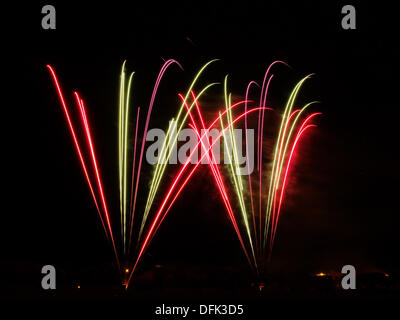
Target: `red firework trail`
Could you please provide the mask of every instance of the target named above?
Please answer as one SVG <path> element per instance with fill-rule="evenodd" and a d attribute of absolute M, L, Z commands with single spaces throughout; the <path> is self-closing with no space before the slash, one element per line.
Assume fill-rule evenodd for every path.
<path fill-rule="evenodd" d="M 275 213 L 276 194 L 276 190 L 274 187 L 274 196 L 272 214 L 272 238 L 273 238 L 275 222 L 277 221 L 277 216 Z M 288 126 L 292 119 L 295 114 L 299 114 L 297 113 L 300 112 L 300 109 L 296 109 L 298 110 L 293 111 L 289 117 L 284 129 L 282 139 L 280 143 L 280 148 L 282 147 L 283 143 L 283 138 L 287 129 Z M 272 249 L 272 242 L 274 241 L 271 241 L 271 251 Z M 279 167 L 279 163 L 278 161 L 278 165 Z M 295 143 L 294 146 L 296 145 Z M 284 190 L 283 188 L 282 190 Z"/>
<path fill-rule="evenodd" d="M 140 178 L 141 169 L 143 157 L 145 143 L 146 141 L 145 137 L 147 136 L 148 127 L 152 110 L 159 85 L 163 76 L 165 72 L 169 66 L 175 63 L 183 70 L 182 66 L 176 60 L 170 59 L 165 62 L 161 69 L 157 78 L 156 83 L 153 90 L 149 106 L 145 125 L 142 144 L 141 148 L 139 161 L 137 173 L 137 177 L 134 196 L 133 207 L 131 215 L 130 233 L 129 240 L 129 248 L 130 246 L 132 237 L 132 233 L 133 221 L 135 212 L 136 204 L 138 189 Z"/>
<path fill-rule="evenodd" d="M 250 196 L 251 209 L 252 215 L 253 227 L 255 238 L 256 247 L 258 247 L 258 240 L 256 223 L 255 218 L 253 195 L 252 181 L 250 171 L 250 166 L 248 166 L 248 180 Z M 246 157 L 247 163 L 250 163 L 249 154 L 248 142 L 247 125 L 247 116 L 246 114 L 244 123 L 245 125 L 245 135 L 246 153 Z M 249 91 L 252 84 L 253 84 L 259 87 L 259 85 L 254 81 L 250 81 L 246 89 L 245 100 L 246 101 L 245 106 L 245 112 L 247 112 L 248 106 L 247 102 L 248 100 Z"/>
<path fill-rule="evenodd" d="M 99 190 L 105 217 L 107 224 L 107 230 L 105 227 L 103 217 L 99 208 L 92 184 L 84 159 L 82 155 L 81 148 L 76 135 L 75 130 L 72 124 L 67 105 L 66 104 L 56 75 L 53 69 L 49 64 L 47 67 L 51 73 L 58 92 L 59 98 L 63 107 L 64 112 L 68 123 L 81 164 L 83 170 L 91 192 L 93 198 L 104 228 L 106 232 L 110 237 L 114 251 L 115 256 L 119 269 L 119 261 L 114 238 L 111 226 L 110 219 L 103 191 L 102 183 L 100 177 L 97 166 L 97 163 L 91 139 L 89 127 L 83 102 L 79 97 L 77 93 L 75 92 L 76 97 L 80 111 L 81 116 L 84 124 L 86 134 L 90 148 L 93 163 L 95 170 L 98 188 Z"/>
<path fill-rule="evenodd" d="M 260 110 L 258 117 L 258 123 L 257 154 L 257 168 L 259 172 L 259 201 L 258 205 L 259 209 L 259 238 L 255 234 L 256 246 L 259 239 L 259 249 L 261 254 L 262 232 L 262 167 L 263 169 L 262 162 L 263 143 L 264 121 L 264 110 L 261 112 Z M 271 68 L 276 64 L 282 64 L 288 67 L 290 66 L 283 61 L 277 60 L 270 64 L 265 73 L 261 90 L 259 101 L 259 106 L 266 106 L 267 97 L 269 90 L 270 83 L 273 77 L 273 74 L 268 78 Z M 251 187 L 251 183 L 250 181 L 250 189 Z M 253 199 L 250 200 L 253 202 Z M 252 189 L 251 192 L 252 195 Z"/>
<path fill-rule="evenodd" d="M 135 129 L 135 133 L 133 151 L 132 171 L 131 194 L 130 203 L 130 209 L 132 212 L 132 224 L 133 222 L 133 194 L 135 177 L 135 173 L 136 155 L 137 135 L 139 123 L 140 106 L 139 108 L 138 106 L 137 112 Z"/>
<path fill-rule="evenodd" d="M 110 222 L 109 213 L 105 198 L 102 184 L 100 176 L 96 158 L 93 146 L 93 144 L 89 127 L 83 100 L 79 98 L 78 92 L 74 92 L 75 95 L 81 112 L 81 116 L 84 123 L 85 129 L 86 134 L 89 146 L 93 164 L 96 176 L 98 186 L 101 198 L 102 203 L 106 218 L 109 230 L 111 230 L 111 226 Z M 113 243 L 114 248 L 115 250 L 115 246 Z"/>
<path fill-rule="evenodd" d="M 261 125 L 259 133 L 259 141 L 258 152 L 259 174 L 259 211 L 260 243 L 261 245 L 262 239 L 261 227 L 262 225 L 262 166 L 262 155 L 263 147 L 262 149 L 263 144 L 264 120 L 264 109 L 261 114 Z M 266 102 L 267 95 L 270 83 L 273 77 L 273 75 L 271 75 L 268 80 L 265 90 L 264 94 L 264 98 L 262 102 L 261 106 L 265 106 Z M 268 68 L 266 74 L 267 75 L 270 69 L 274 63 Z M 263 94 L 264 93 L 261 93 L 260 98 L 261 99 Z M 264 83 L 265 81 L 266 77 L 265 79 L 264 77 Z M 264 89 L 264 85 L 263 83 L 263 87 Z"/>
<path fill-rule="evenodd" d="M 265 106 L 266 104 L 266 100 L 270 81 L 271 81 L 273 75 L 270 77 L 268 81 L 267 80 L 270 71 L 273 66 L 280 63 L 285 65 L 288 66 L 285 62 L 278 60 L 276 60 L 270 64 L 265 73 L 262 86 L 261 89 L 259 105 L 261 106 Z M 264 122 L 264 118 L 261 118 L 261 114 L 263 115 L 264 113 L 260 111 L 258 117 L 258 140 L 257 138 L 258 144 L 257 142 L 258 149 L 257 147 L 259 157 L 257 159 L 257 166 L 258 170 L 261 170 L 261 160 L 260 156 L 261 144 L 261 137 L 262 131 L 261 126 Z"/>
<path fill-rule="evenodd" d="M 299 129 L 298 130 L 297 134 L 292 146 L 287 162 L 285 170 L 284 176 L 280 193 L 278 208 L 274 214 L 275 216 L 276 214 L 276 221 L 278 221 L 280 213 L 284 195 L 286 186 L 287 178 L 290 169 L 293 156 L 294 153 L 298 142 L 304 132 L 308 129 L 314 127 L 316 127 L 316 125 L 307 125 L 308 122 L 314 117 L 318 115 L 319 115 L 323 114 L 319 112 L 316 112 L 307 117 L 301 125 Z M 274 242 L 276 232 L 277 224 L 276 222 L 273 229 L 272 238 L 273 236 L 271 244 L 272 243 Z M 276 200 L 276 193 L 275 195 L 274 204 Z M 299 111 L 298 109 L 294 112 Z M 275 203 L 274 205 L 274 210 L 275 208 Z"/>

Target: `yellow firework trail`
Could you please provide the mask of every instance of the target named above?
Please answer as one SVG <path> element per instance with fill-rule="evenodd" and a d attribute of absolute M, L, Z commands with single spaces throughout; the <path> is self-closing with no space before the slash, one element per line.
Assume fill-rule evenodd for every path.
<path fill-rule="evenodd" d="M 145 224 L 159 187 L 160 183 L 165 172 L 166 167 L 174 147 L 177 142 L 177 137 L 182 129 L 188 117 L 188 112 L 184 113 L 183 118 L 182 115 L 185 108 L 184 102 L 182 103 L 175 119 L 177 129 L 172 134 L 170 125 L 163 143 L 161 149 L 152 179 L 151 181 L 150 188 L 145 208 L 141 226 L 139 233 L 139 239 L 141 237 Z M 209 65 L 218 60 L 216 59 L 208 62 L 204 65 L 202 67 L 195 76 L 185 95 L 185 101 L 187 100 L 195 84 L 200 76 Z M 197 101 L 209 88 L 218 83 L 211 83 L 202 89 L 198 95 L 195 101 Z M 195 104 L 195 102 L 193 102 L 190 107 L 189 112 Z"/>
<path fill-rule="evenodd" d="M 128 180 L 127 173 L 128 142 L 129 124 L 128 120 L 129 118 L 129 107 L 131 88 L 134 72 L 131 73 L 129 77 L 127 87 L 125 84 L 126 80 L 125 67 L 126 61 L 123 62 L 120 78 L 119 108 L 119 147 L 119 175 L 120 197 L 120 206 L 121 228 L 121 233 L 123 241 L 123 247 L 124 253 L 126 253 L 127 229 L 127 188 L 127 184 Z"/>
<path fill-rule="evenodd" d="M 244 198 L 243 189 L 242 178 L 240 174 L 240 166 L 237 147 L 234 132 L 233 118 L 232 114 L 231 101 L 231 92 L 228 96 L 227 84 L 228 76 L 226 76 L 224 80 L 224 92 L 226 112 L 229 129 L 228 134 L 225 134 L 225 130 L 223 130 L 223 134 L 224 142 L 226 148 L 227 154 L 226 154 L 229 160 L 231 170 L 231 174 L 233 181 L 236 194 L 238 198 L 239 204 L 250 245 L 252 252 L 252 254 L 256 268 L 257 268 L 257 261 L 255 255 L 251 233 L 249 223 L 249 218 L 247 213 L 246 206 Z M 221 128 L 224 128 L 223 120 L 220 116 Z M 228 138 L 230 142 L 230 147 L 228 144 Z M 231 149 L 232 151 L 232 157 L 231 154 Z"/>
<path fill-rule="evenodd" d="M 278 137 L 276 141 L 275 149 L 274 153 L 274 157 L 270 179 L 270 183 L 269 187 L 265 221 L 264 238 L 264 248 L 267 240 L 268 233 L 272 210 L 272 205 L 274 194 L 274 192 L 277 188 L 277 181 L 279 181 L 278 176 L 279 178 L 277 167 L 280 167 L 281 163 L 283 163 L 282 150 L 282 146 L 285 139 L 286 131 L 289 120 L 290 115 L 293 108 L 294 103 L 298 93 L 302 85 L 305 81 L 311 77 L 311 75 L 307 75 L 296 84 L 290 95 L 286 105 L 280 126 Z"/>

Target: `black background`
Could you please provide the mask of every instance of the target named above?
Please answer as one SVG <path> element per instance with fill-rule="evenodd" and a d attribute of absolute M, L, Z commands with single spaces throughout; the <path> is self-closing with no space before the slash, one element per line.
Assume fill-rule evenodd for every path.
<path fill-rule="evenodd" d="M 288 92 L 300 77 L 310 73 L 316 73 L 301 93 L 303 101 L 318 100 L 322 102 L 314 109 L 323 112 L 314 133 L 307 136 L 303 149 L 304 157 L 289 191 L 290 200 L 280 222 L 272 267 L 290 273 L 326 270 L 339 271 L 344 264 L 353 264 L 360 271 L 395 272 L 399 270 L 398 244 L 399 240 L 397 143 L 397 90 L 398 30 L 393 7 L 382 3 L 356 4 L 357 30 L 343 30 L 340 25 L 343 2 L 273 2 L 222 4 L 192 3 L 180 6 L 169 3 L 98 3 L 89 5 L 71 1 L 66 3 L 52 2 L 57 11 L 57 30 L 41 30 L 41 8 L 45 3 L 31 4 L 4 10 L 3 46 L 3 102 L 3 125 L 5 189 L 1 227 L 1 261 L 13 279 L 7 283 L 39 285 L 41 276 L 38 267 L 48 263 L 59 266 L 68 282 L 85 281 L 85 270 L 113 260 L 112 251 L 106 240 L 83 178 L 52 82 L 45 65 L 49 62 L 55 69 L 66 93 L 72 102 L 72 90 L 78 90 L 85 101 L 96 137 L 98 153 L 111 203 L 117 199 L 116 151 L 118 75 L 122 61 L 128 59 L 128 70 L 136 70 L 135 94 L 139 105 L 146 106 L 158 71 L 165 59 L 174 58 L 184 66 L 184 73 L 174 67 L 169 71 L 160 93 L 170 102 L 178 101 L 170 90 L 182 90 L 195 72 L 209 59 L 222 59 L 211 68 L 207 81 L 221 81 L 226 73 L 230 75 L 232 91 L 242 95 L 249 80 L 261 81 L 266 68 L 275 59 L 285 60 L 293 69 L 279 69 L 286 82 L 275 88 L 275 101 L 282 104 Z M 184 192 L 153 241 L 145 258 L 150 263 L 164 263 L 183 268 L 187 265 L 226 265 L 246 269 L 246 262 L 207 171 L 205 169 Z M 160 98 L 153 126 L 161 125 L 176 111 Z"/>

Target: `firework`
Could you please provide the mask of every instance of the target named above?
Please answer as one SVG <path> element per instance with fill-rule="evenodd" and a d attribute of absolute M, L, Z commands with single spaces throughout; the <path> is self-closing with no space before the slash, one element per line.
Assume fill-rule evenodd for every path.
<path fill-rule="evenodd" d="M 260 92 L 257 128 L 257 173 L 251 174 L 248 170 L 247 190 L 242 176 L 239 172 L 240 166 L 238 158 L 238 150 L 243 146 L 237 146 L 234 138 L 231 106 L 231 94 L 227 90 L 227 76 L 225 79 L 224 88 L 226 119 L 231 128 L 224 135 L 225 144 L 230 143 L 233 150 L 225 155 L 229 157 L 229 174 L 240 215 L 242 228 L 239 233 L 243 234 L 240 240 L 247 239 L 247 245 L 243 246 L 247 251 L 246 256 L 252 256 L 251 264 L 257 274 L 266 271 L 262 269 L 270 258 L 279 220 L 290 170 L 293 162 L 293 155 L 305 131 L 316 126 L 310 123 L 313 118 L 321 113 L 317 112 L 305 117 L 307 109 L 316 102 L 307 103 L 301 109 L 293 110 L 297 95 L 303 84 L 311 75 L 306 76 L 297 83 L 289 96 L 282 116 L 273 154 L 272 169 L 266 180 L 269 179 L 268 188 L 264 188 L 263 177 L 263 168 L 269 163 L 263 163 L 264 127 L 265 110 L 272 110 L 266 107 L 268 91 L 273 75 L 269 75 L 272 66 L 276 64 L 287 64 L 281 61 L 275 61 L 267 69 Z M 248 97 L 251 87 L 260 87 L 255 81 L 251 81 L 246 88 L 245 99 L 245 119 L 244 123 L 246 135 L 245 139 L 246 154 L 248 158 L 248 145 L 247 130 L 248 124 L 247 113 L 249 101 Z M 258 185 L 254 185 L 253 175 L 258 174 Z M 258 219 L 256 219 L 256 205 L 258 205 Z M 223 119 L 221 118 L 221 127 L 223 127 Z M 254 188 L 258 188 L 258 192 L 254 192 Z M 237 221 L 233 227 L 237 229 Z"/>
<path fill-rule="evenodd" d="M 305 120 L 301 121 L 305 111 L 312 103 L 307 104 L 301 109 L 292 111 L 297 94 L 306 77 L 297 84 L 290 95 L 283 114 L 275 148 L 266 200 L 263 204 L 265 192 L 262 187 L 262 153 L 265 110 L 273 110 L 266 106 L 268 89 L 273 76 L 268 76 L 272 65 L 284 62 L 278 61 L 271 64 L 264 77 L 258 106 L 249 107 L 249 92 L 252 85 L 259 86 L 252 80 L 247 87 L 245 99 L 232 104 L 232 95 L 228 91 L 228 76 L 223 80 L 224 107 L 209 125 L 205 124 L 199 101 L 203 94 L 218 83 L 209 83 L 195 93 L 194 88 L 199 78 L 214 60 L 203 65 L 194 77 L 185 94 L 178 94 L 181 104 L 175 116 L 171 120 L 149 183 L 144 207 L 139 209 L 137 201 L 143 168 L 143 157 L 149 125 L 159 86 L 168 68 L 174 64 L 183 69 L 177 61 L 170 59 L 165 62 L 160 70 L 153 89 L 142 134 L 139 129 L 141 108 L 132 109 L 131 96 L 134 72 L 127 77 L 125 60 L 122 65 L 119 83 L 118 118 L 118 172 L 120 241 L 116 244 L 115 236 L 117 227 L 112 224 L 90 127 L 84 103 L 77 92 L 74 93 L 81 121 L 80 127 L 84 133 L 84 137 L 79 137 L 76 128 L 80 125 L 72 120 L 57 77 L 52 67 L 47 65 L 53 79 L 85 178 L 106 235 L 112 245 L 122 282 L 127 289 L 139 263 L 162 222 L 204 158 L 206 158 L 216 185 L 241 246 L 250 265 L 258 274 L 260 262 L 268 256 L 274 241 L 288 177 L 295 150 L 304 132 L 313 126 L 310 122 L 318 113 L 311 114 Z M 247 135 L 248 115 L 258 113 L 257 148 L 258 192 L 254 192 L 253 181 L 249 170 L 247 183 L 243 179 L 240 170 L 238 151 L 241 147 L 237 145 L 234 135 L 234 127 L 239 121 L 244 120 L 246 136 L 245 141 L 247 158 L 249 145 Z M 198 139 L 197 144 L 175 175 L 166 191 L 160 192 L 168 162 L 177 143 L 177 138 L 188 120 Z M 229 175 L 240 214 L 237 216 L 231 192 L 224 180 L 224 169 L 217 163 L 213 147 L 222 138 L 226 146 L 231 145 L 231 151 L 224 155 L 230 159 Z M 219 125 L 221 129 L 219 135 L 210 144 L 208 133 Z M 192 159 L 200 148 L 203 152 L 201 159 L 192 165 Z M 232 110 L 244 107 L 243 111 L 234 118 Z M 153 210 L 156 197 L 161 199 L 159 208 Z M 256 219 L 256 203 L 258 203 L 258 219 Z M 135 123 L 134 128 L 130 128 L 130 123 Z M 140 137 L 143 141 L 138 145 Z M 265 214 L 261 211 L 264 206 Z"/>
<path fill-rule="evenodd" d="M 185 102 L 182 103 L 167 132 L 166 138 L 162 145 L 160 155 L 154 169 L 147 196 L 146 204 L 140 219 L 136 219 L 138 189 L 141 176 L 145 143 L 152 111 L 159 86 L 164 75 L 169 66 L 175 64 L 182 68 L 177 61 L 170 59 L 164 63 L 159 73 L 154 86 L 148 109 L 145 125 L 143 131 L 139 157 L 137 157 L 137 149 L 140 107 L 136 108 L 136 117 L 133 143 L 131 147 L 129 139 L 132 130 L 129 126 L 131 110 L 131 91 L 134 72 L 130 73 L 127 81 L 126 76 L 126 61 L 122 64 L 120 80 L 118 120 L 118 163 L 120 224 L 121 244 L 117 246 L 114 235 L 116 230 L 112 224 L 96 155 L 89 123 L 86 113 L 84 103 L 77 92 L 74 92 L 81 118 L 84 133 L 87 141 L 87 145 L 82 143 L 82 137 L 78 137 L 76 128 L 79 124 L 73 122 L 70 113 L 70 109 L 66 103 L 54 69 L 50 65 L 46 65 L 52 76 L 74 143 L 78 156 L 96 208 L 107 237 L 111 241 L 122 282 L 127 288 L 139 261 L 159 226 L 174 202 L 183 188 L 175 189 L 177 185 L 180 175 L 176 177 L 175 182 L 164 196 L 163 204 L 149 224 L 148 221 L 155 197 L 158 195 L 162 179 L 165 173 L 168 160 L 171 155 L 171 151 L 176 143 L 177 137 L 184 126 L 188 116 L 184 111 Z M 193 88 L 200 76 L 209 65 L 216 60 L 212 60 L 204 65 L 195 76 L 186 93 L 186 99 L 190 95 Z M 210 83 L 200 90 L 197 99 L 216 83 Z M 163 212 L 166 203 L 172 196 L 173 200 L 169 205 L 167 212 Z M 139 228 L 138 235 L 134 235 L 134 226 L 137 222 Z M 85 157 L 84 148 L 89 150 L 89 158 Z M 132 181 L 129 190 L 128 180 Z M 130 245 L 135 240 L 136 246 Z M 188 111 L 195 105 L 194 101 Z M 132 153 L 132 160 L 128 159 Z M 182 174 L 186 166 L 183 166 Z"/>

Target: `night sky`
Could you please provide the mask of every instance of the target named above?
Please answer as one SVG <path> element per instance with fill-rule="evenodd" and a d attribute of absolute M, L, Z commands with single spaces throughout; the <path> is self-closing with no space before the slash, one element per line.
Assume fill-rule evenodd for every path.
<path fill-rule="evenodd" d="M 134 98 L 136 105 L 147 107 L 153 84 L 164 59 L 174 58 L 182 64 L 184 72 L 175 67 L 168 71 L 157 100 L 151 126 L 162 126 L 176 111 L 178 89 L 182 92 L 196 71 L 206 62 L 215 58 L 221 59 L 206 73 L 205 82 L 220 81 L 229 72 L 232 93 L 243 94 L 249 80 L 261 81 L 268 64 L 277 59 L 286 61 L 292 68 L 279 67 L 276 76 L 284 80 L 271 89 L 272 99 L 279 108 L 296 82 L 306 74 L 316 73 L 300 93 L 300 101 L 321 101 L 313 110 L 324 113 L 315 122 L 319 126 L 307 134 L 299 153 L 278 228 L 271 269 L 292 272 L 339 271 L 344 264 L 351 264 L 361 271 L 395 272 L 399 270 L 398 159 L 397 77 L 394 70 L 398 63 L 399 49 L 392 11 L 384 6 L 354 4 L 357 11 L 357 30 L 343 30 L 340 24 L 342 3 L 302 2 L 296 5 L 279 2 L 255 4 L 249 2 L 227 5 L 192 3 L 180 8 L 169 4 L 129 5 L 116 2 L 87 6 L 72 1 L 53 4 L 57 11 L 57 30 L 41 30 L 41 3 L 23 6 L 10 21 L 10 27 L 4 37 L 7 60 L 3 59 L 2 78 L 7 79 L 3 121 L 5 147 L 3 155 L 7 192 L 3 201 L 0 263 L 23 265 L 16 273 L 29 273 L 29 264 L 59 264 L 67 274 L 70 267 L 76 272 L 83 266 L 112 261 L 112 250 L 106 240 L 77 158 L 46 64 L 54 66 L 69 101 L 73 101 L 72 90 L 78 90 L 85 101 L 96 141 L 96 147 L 111 207 L 117 209 L 117 116 L 118 82 L 121 63 L 127 58 L 128 70 L 135 70 Z M 156 263 L 233 265 L 246 268 L 246 261 L 213 182 L 208 167 L 203 166 L 179 199 L 152 242 L 144 259 Z M 220 87 L 211 91 L 209 99 L 223 91 Z"/>

